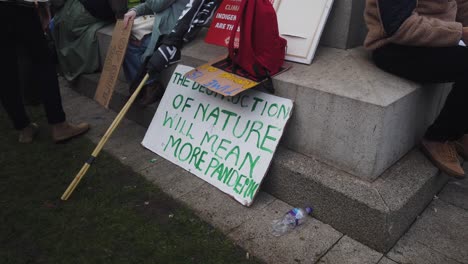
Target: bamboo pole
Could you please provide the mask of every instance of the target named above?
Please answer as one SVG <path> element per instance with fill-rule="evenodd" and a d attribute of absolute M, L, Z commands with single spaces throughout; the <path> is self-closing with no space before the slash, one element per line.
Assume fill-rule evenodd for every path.
<path fill-rule="evenodd" d="M 102 149 L 105 144 L 119 124 L 135 100 L 137 96 L 146 82 L 149 77 L 149 74 L 146 74 L 142 81 L 124 106 L 114 120 L 94 150 L 89 158 L 82 167 L 81 169 L 70 184 L 61 197 L 61 200 L 68 200 L 71 194 L 77 186 L 87 171 Z"/>

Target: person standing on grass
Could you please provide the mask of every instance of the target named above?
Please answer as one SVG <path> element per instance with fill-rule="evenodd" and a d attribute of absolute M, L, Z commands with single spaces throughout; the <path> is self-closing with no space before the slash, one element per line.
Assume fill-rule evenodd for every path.
<path fill-rule="evenodd" d="M 38 10 L 47 7 L 47 0 L 0 0 L 0 23 L 3 27 L 3 38 L 0 42 L 0 75 L 2 83 L 0 90 L 0 101 L 14 125 L 19 132 L 19 143 L 31 143 L 38 130 L 38 125 L 30 121 L 23 104 L 17 65 L 18 61 L 18 53 L 16 46 L 23 45 L 27 54 L 33 64 L 32 79 L 37 84 L 48 121 L 51 125 L 52 139 L 57 142 L 63 141 L 84 133 L 90 128 L 86 122 L 75 125 L 67 122 L 62 105 L 55 65 L 51 57 L 43 30 L 47 22 L 40 19 Z"/>
<path fill-rule="evenodd" d="M 366 0 L 365 19 L 369 31 L 365 40 L 364 46 L 372 51 L 373 60 L 378 67 L 388 72 L 410 80 L 422 83 L 439 83 L 454 82 L 453 86 L 439 115 L 434 122 L 427 130 L 421 144 L 422 149 L 438 168 L 450 176 L 459 178 L 464 177 L 465 173 L 459 162 L 457 152 L 466 159 L 468 155 L 468 49 L 465 45 L 468 41 L 468 0 Z"/>

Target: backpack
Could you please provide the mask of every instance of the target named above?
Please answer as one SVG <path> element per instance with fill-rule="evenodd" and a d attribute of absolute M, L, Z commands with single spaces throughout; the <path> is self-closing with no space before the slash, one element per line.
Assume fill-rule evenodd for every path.
<path fill-rule="evenodd" d="M 253 76 L 260 79 L 269 78 L 280 71 L 284 61 L 286 49 L 287 41 L 279 35 L 278 25 L 276 13 L 270 0 L 243 0 L 240 6 L 239 15 L 232 31 L 228 46 L 230 58 L 235 67 L 238 66 Z M 239 47 L 235 50 L 234 45 L 236 33 L 240 26 Z"/>

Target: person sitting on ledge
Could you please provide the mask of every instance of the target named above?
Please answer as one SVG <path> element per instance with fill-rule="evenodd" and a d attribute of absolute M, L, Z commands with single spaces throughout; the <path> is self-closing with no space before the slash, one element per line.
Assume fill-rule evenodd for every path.
<path fill-rule="evenodd" d="M 133 20 L 137 17 L 152 22 L 149 28 L 145 27 L 138 30 L 139 37 L 134 36 L 137 30 L 132 30 L 132 36 L 129 42 L 123 65 L 125 75 L 128 82 L 132 84 L 139 81 L 141 71 L 144 70 L 145 64 L 154 51 L 161 36 L 170 33 L 189 0 L 148 0 L 130 9 L 124 16 L 124 23 L 127 28 L 129 20 Z M 146 83 L 142 91 L 141 104 L 145 106 L 152 104 L 161 98 L 164 92 L 164 88 L 160 82 L 154 78 L 150 78 Z M 131 84 L 129 93 L 133 93 Z M 142 17 L 146 15 L 151 15 L 151 19 L 148 17 Z"/>
<path fill-rule="evenodd" d="M 364 17 L 369 30 L 363 46 L 372 51 L 372 59 L 378 67 L 388 72 L 410 80 L 422 83 L 441 83 L 454 82 L 453 86 L 440 113 L 434 122 L 427 130 L 422 141 L 421 147 L 424 152 L 440 170 L 451 176 L 459 178 L 464 177 L 465 173 L 459 162 L 457 152 L 464 158 L 468 158 L 468 49 L 465 45 L 468 41 L 468 0 L 366 0 L 366 5 Z"/>
<path fill-rule="evenodd" d="M 82 74 L 93 73 L 99 70 L 100 66 L 98 40 L 96 34 L 98 30 L 114 22 L 116 18 L 122 18 L 127 10 L 127 0 L 67 0 L 61 8 L 55 13 L 52 34 L 56 49 L 60 69 L 64 77 L 69 81 L 73 81 Z"/>

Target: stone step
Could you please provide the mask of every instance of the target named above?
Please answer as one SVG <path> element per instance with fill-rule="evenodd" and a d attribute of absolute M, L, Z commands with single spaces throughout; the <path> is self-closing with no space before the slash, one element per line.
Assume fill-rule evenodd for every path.
<path fill-rule="evenodd" d="M 318 160 L 301 154 L 281 146 L 276 153 L 269 171 L 262 185 L 263 190 L 288 203 L 297 206 L 303 206 L 312 205 L 315 209 L 314 217 L 332 226 L 341 232 L 380 252 L 387 252 L 404 233 L 420 213 L 447 181 L 446 177 L 440 176 L 438 170 L 417 150 L 413 150 L 394 165 L 375 181 L 371 183 L 361 179 Z M 136 103 L 130 109 L 126 117 L 145 127 L 148 127 L 157 108 L 157 103 L 147 107 L 142 107 Z M 100 74 L 83 75 L 72 87 L 81 94 L 93 98 Z M 122 108 L 129 96 L 126 83 L 119 82 L 112 97 L 109 108 L 117 112 Z"/>
<path fill-rule="evenodd" d="M 370 62 L 368 53 L 361 48 L 347 50 L 319 47 L 316 57 L 312 65 L 295 65 L 288 71 L 273 78 L 277 96 L 289 98 L 295 101 L 293 114 L 262 188 L 287 203 L 297 206 L 313 205 L 316 209 L 316 217 L 355 239 L 381 252 L 388 250 L 405 231 L 447 180 L 414 147 L 427 126 L 437 113 L 448 90 L 438 87 L 422 86 L 396 77 L 379 70 Z M 225 53 L 227 49 L 204 43 L 202 33 L 197 39 L 185 47 L 182 54 L 182 64 L 194 67 Z M 126 116 L 144 126 L 148 126 L 158 104 L 143 108 L 136 103 Z M 99 75 L 88 75 L 80 78 L 75 87 L 79 92 L 93 97 Z M 122 107 L 129 95 L 125 83 L 119 83 L 111 100 L 110 108 L 117 111 Z M 99 37 L 103 55 L 110 40 L 111 28 L 101 30 Z M 167 81 L 171 71 L 166 71 L 163 77 Z"/>

